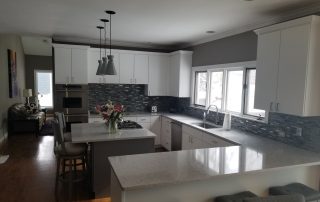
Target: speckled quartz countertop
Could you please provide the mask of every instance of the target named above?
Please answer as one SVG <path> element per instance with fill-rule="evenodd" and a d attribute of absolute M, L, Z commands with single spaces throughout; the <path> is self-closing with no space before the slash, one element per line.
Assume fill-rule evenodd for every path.
<path fill-rule="evenodd" d="M 99 142 L 104 141 L 125 140 L 134 139 L 151 138 L 155 138 L 156 136 L 155 134 L 148 130 L 144 129 L 122 129 L 117 131 L 117 133 L 113 134 L 108 134 L 106 125 L 103 123 L 81 123 L 79 124 L 72 124 L 71 127 L 71 131 L 72 142 L 75 143 Z"/>
<path fill-rule="evenodd" d="M 274 169 L 279 169 L 300 166 L 320 165 L 320 155 L 316 153 L 311 152 L 280 143 L 272 140 L 252 135 L 241 131 L 235 130 L 226 131 L 220 128 L 216 129 L 203 129 L 203 131 L 230 141 L 240 144 L 240 146 L 236 146 L 224 147 L 168 152 L 144 154 L 115 157 L 109 157 L 109 160 L 123 190 L 131 190 L 169 184 L 173 184 L 201 180 L 205 180 L 226 175 L 239 175 L 252 172 L 258 172 Z M 166 114 L 162 115 L 174 120 L 190 126 L 190 123 L 201 120 L 182 115 Z"/>

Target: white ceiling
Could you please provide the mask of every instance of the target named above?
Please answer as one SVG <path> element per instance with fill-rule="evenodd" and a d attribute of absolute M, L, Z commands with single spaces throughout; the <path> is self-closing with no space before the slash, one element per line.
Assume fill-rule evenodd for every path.
<path fill-rule="evenodd" d="M 118 13 L 113 17 L 113 40 L 126 44 L 138 44 L 146 46 L 185 46 L 197 44 L 252 29 L 275 22 L 290 18 L 308 14 L 320 10 L 319 0 L 256 0 L 252 1 L 238 0 L 0 0 L 1 5 L 0 10 L 0 33 L 14 33 L 24 35 L 35 35 L 51 37 L 55 39 L 74 41 L 94 41 L 98 39 L 98 31 L 95 27 L 102 24 L 97 19 L 107 17 L 103 10 L 109 9 L 114 10 Z M 209 30 L 215 30 L 215 34 L 205 34 Z"/>
<path fill-rule="evenodd" d="M 49 37 L 42 37 L 26 36 L 22 36 L 21 39 L 23 45 L 24 53 L 27 55 L 35 55 L 52 56 L 52 39 Z"/>

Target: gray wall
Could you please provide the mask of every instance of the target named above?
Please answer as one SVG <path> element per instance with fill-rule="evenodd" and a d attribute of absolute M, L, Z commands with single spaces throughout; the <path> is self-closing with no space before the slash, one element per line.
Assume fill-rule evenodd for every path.
<path fill-rule="evenodd" d="M 25 57 L 26 75 L 27 80 L 26 81 L 26 88 L 31 89 L 29 88 L 33 89 L 33 93 L 35 92 L 34 89 L 34 71 L 35 69 L 40 70 L 52 70 L 52 56 L 44 56 L 30 55 L 26 55 Z"/>
<path fill-rule="evenodd" d="M 193 47 L 193 66 L 199 66 L 221 64 L 240 62 L 256 60 L 257 50 L 257 38 L 256 34 L 252 31 L 244 33 L 210 42 L 198 45 Z"/>
<path fill-rule="evenodd" d="M 0 35 L 0 93 L 0 141 L 2 140 L 5 134 L 7 134 L 6 124 L 7 110 L 12 104 L 19 102 L 24 102 L 24 98 L 22 96 L 22 92 L 25 87 L 25 61 L 23 49 L 20 37 L 15 35 Z M 8 66 L 7 49 L 11 49 L 16 51 L 17 57 L 17 72 L 19 91 L 19 96 L 16 98 L 9 98 L 9 87 Z"/>

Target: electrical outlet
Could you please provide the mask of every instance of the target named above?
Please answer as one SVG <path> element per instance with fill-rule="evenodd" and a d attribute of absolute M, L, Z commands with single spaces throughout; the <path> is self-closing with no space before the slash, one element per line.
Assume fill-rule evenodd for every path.
<path fill-rule="evenodd" d="M 298 127 L 294 127 L 296 130 L 295 134 L 294 135 L 294 136 L 301 137 L 302 135 L 302 128 Z"/>

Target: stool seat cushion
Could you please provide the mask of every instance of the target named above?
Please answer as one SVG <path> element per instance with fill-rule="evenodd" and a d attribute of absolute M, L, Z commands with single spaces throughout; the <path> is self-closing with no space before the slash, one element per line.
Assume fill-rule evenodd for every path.
<path fill-rule="evenodd" d="M 253 193 L 249 191 L 243 191 L 245 192 L 236 193 L 238 194 L 228 195 L 220 196 L 216 198 L 215 198 L 214 202 L 242 202 L 245 200 L 243 199 L 249 198 L 256 197 L 258 196 Z"/>
<path fill-rule="evenodd" d="M 244 199 L 244 202 L 305 202 L 305 200 L 303 196 L 298 194 L 299 195 L 284 195 L 276 196 L 262 197 L 250 198 Z"/>
<path fill-rule="evenodd" d="M 85 154 L 87 149 L 87 145 L 85 144 L 77 144 L 73 143 L 65 142 L 65 150 L 62 149 L 61 145 L 56 146 L 54 150 L 55 154 L 67 156 L 76 156 L 83 155 Z"/>
<path fill-rule="evenodd" d="M 63 134 L 64 136 L 64 141 L 67 142 L 71 142 L 72 141 L 71 134 L 72 133 L 67 133 L 69 132 Z"/>
<path fill-rule="evenodd" d="M 292 183 L 284 186 L 273 187 L 269 188 L 269 193 L 272 195 L 285 195 L 296 194 L 300 194 L 304 196 L 306 201 L 320 200 L 320 192 L 317 191 L 303 184 L 299 183 Z"/>

